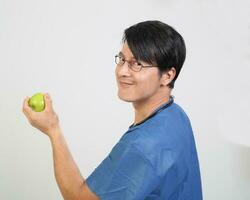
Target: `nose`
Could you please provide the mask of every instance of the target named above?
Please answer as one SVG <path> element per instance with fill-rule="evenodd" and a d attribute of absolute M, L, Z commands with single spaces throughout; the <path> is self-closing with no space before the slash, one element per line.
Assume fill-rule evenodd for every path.
<path fill-rule="evenodd" d="M 122 76 L 130 76 L 131 75 L 131 71 L 129 67 L 129 65 L 126 60 L 125 63 L 122 65 L 117 65 L 116 67 L 117 75 Z"/>

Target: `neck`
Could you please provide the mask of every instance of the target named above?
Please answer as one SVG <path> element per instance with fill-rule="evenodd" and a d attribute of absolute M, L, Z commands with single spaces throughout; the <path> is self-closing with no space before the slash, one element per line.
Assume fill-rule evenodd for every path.
<path fill-rule="evenodd" d="M 170 91 L 169 93 L 162 95 L 161 94 L 155 95 L 155 96 L 145 100 L 143 100 L 139 102 L 133 102 L 134 112 L 135 110 L 135 115 L 134 124 L 135 124 L 139 123 L 145 119 L 156 109 L 163 104 L 169 101 L 170 97 Z"/>

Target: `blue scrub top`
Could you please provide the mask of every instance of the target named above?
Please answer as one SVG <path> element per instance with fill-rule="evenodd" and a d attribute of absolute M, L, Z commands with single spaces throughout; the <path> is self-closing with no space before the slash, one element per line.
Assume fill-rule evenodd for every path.
<path fill-rule="evenodd" d="M 173 96 L 171 96 L 169 101 L 159 107 L 147 118 L 140 123 L 135 125 L 131 125 L 108 155 L 92 173 L 86 180 L 87 186 L 102 200 L 194 200 L 202 200 L 202 192 L 200 172 L 195 142 L 191 125 L 189 118 L 181 107 L 174 102 Z"/>

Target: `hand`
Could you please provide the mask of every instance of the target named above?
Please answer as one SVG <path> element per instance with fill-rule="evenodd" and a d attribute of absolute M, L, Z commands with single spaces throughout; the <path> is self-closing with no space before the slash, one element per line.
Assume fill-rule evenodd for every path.
<path fill-rule="evenodd" d="M 44 96 L 45 104 L 45 109 L 41 112 L 37 112 L 33 111 L 31 107 L 29 107 L 28 103 L 29 97 L 27 97 L 24 99 L 23 106 L 23 112 L 27 118 L 30 124 L 34 127 L 38 129 L 47 135 L 51 138 L 53 133 L 53 130 L 55 130 L 59 128 L 59 119 L 57 115 L 53 110 L 52 101 L 50 96 L 47 92 Z"/>

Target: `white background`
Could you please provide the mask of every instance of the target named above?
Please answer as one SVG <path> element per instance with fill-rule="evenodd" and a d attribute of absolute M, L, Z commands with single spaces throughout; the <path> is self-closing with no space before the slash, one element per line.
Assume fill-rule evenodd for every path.
<path fill-rule="evenodd" d="M 141 21 L 155 19 L 160 20 L 174 27 L 185 38 L 187 49 L 187 58 L 173 91 L 175 102 L 182 106 L 191 120 L 196 140 L 201 169 L 204 199 L 209 200 L 250 200 L 250 194 L 250 124 L 250 83 L 249 79 L 250 71 L 250 2 L 246 0 L 237 1 L 229 0 L 169 0 L 109 1 L 23 0 L 0 0 L 0 200 L 26 200 L 63 199 L 54 179 L 51 145 L 48 138 L 29 124 L 22 112 L 22 103 L 25 96 L 30 96 L 37 92 L 49 92 L 52 96 L 54 107 L 59 117 L 64 134 L 70 149 L 85 179 L 105 157 L 133 121 L 133 109 L 131 104 L 118 100 L 114 71 L 115 67 L 114 56 L 120 49 L 123 30 L 129 26 Z"/>

